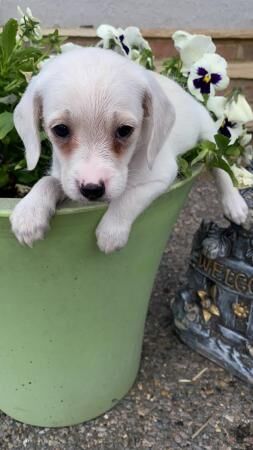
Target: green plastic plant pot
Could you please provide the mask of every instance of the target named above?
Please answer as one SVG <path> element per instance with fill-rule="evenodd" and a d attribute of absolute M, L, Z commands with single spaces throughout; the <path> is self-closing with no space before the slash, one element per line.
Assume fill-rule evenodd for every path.
<path fill-rule="evenodd" d="M 17 199 L 0 199 L 0 240 L 1 256 L 0 279 L 0 409 L 17 420 L 37 426 L 56 427 L 77 424 L 95 417 L 110 409 L 128 392 L 136 377 L 139 367 L 145 319 L 154 278 L 166 242 L 191 186 L 196 173 L 191 179 L 176 184 L 156 201 L 140 216 L 134 225 L 127 246 L 120 251 L 110 255 L 102 254 L 96 246 L 95 229 L 106 208 L 105 204 L 94 204 L 82 207 L 70 204 L 58 210 L 46 239 L 37 243 L 32 249 L 21 246 L 11 232 L 8 218 Z"/>

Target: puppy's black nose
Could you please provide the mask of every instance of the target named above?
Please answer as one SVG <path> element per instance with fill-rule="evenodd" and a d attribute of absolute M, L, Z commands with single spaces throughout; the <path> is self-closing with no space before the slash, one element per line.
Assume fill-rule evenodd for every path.
<path fill-rule="evenodd" d="M 94 183 L 82 184 L 80 187 L 80 191 L 82 195 L 86 198 L 90 200 L 96 200 L 100 198 L 104 195 L 105 191 L 105 186 L 103 182 L 99 183 L 101 184 L 92 184 Z"/>

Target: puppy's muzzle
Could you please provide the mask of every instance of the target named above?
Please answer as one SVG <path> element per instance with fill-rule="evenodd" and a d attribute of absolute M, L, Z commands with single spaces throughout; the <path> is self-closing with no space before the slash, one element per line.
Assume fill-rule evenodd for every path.
<path fill-rule="evenodd" d="M 83 196 L 89 200 L 96 200 L 100 198 L 104 195 L 105 191 L 105 186 L 103 182 L 100 182 L 100 184 L 92 184 L 94 183 L 82 184 L 80 187 L 80 191 Z"/>

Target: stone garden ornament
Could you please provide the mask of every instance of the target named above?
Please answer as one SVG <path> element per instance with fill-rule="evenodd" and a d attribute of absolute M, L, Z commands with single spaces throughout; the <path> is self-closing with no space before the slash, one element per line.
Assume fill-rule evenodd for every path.
<path fill-rule="evenodd" d="M 245 381 L 253 383 L 253 226 L 252 221 L 240 227 L 232 222 L 225 229 L 210 221 L 203 221 L 195 235 L 193 241 L 186 284 L 180 289 L 172 303 L 172 308 L 176 330 L 183 341 L 192 348 L 220 365 Z M 241 191 L 252 213 L 253 203 L 253 189 L 246 189 Z"/>

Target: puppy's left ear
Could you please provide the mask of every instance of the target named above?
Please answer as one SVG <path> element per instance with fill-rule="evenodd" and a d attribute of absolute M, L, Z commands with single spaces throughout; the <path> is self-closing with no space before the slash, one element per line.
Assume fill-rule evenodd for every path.
<path fill-rule="evenodd" d="M 150 83 L 144 94 L 143 104 L 144 114 L 143 126 L 145 135 L 145 141 L 147 144 L 147 158 L 148 166 L 151 168 L 158 153 L 162 147 L 174 124 L 176 115 L 175 114 L 175 109 L 156 80 L 152 80 Z"/>
<path fill-rule="evenodd" d="M 38 90 L 38 79 L 39 75 L 36 75 L 30 82 L 23 96 L 14 111 L 14 122 L 16 129 L 24 144 L 25 148 L 25 154 L 28 170 L 33 170 L 36 166 L 39 159 L 41 147 L 39 131 L 39 124 L 41 112 L 41 99 Z"/>

